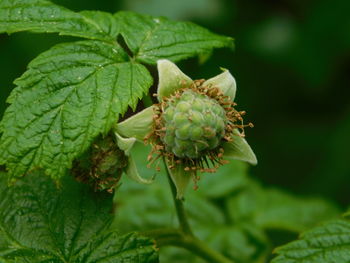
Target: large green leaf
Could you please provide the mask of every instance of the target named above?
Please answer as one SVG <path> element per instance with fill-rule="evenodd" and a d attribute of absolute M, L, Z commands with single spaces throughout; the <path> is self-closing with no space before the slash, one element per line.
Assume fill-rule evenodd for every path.
<path fill-rule="evenodd" d="M 18 182 L 15 186 L 7 187 L 5 173 L 0 175 L 0 262 L 15 262 L 20 263 L 24 262 L 47 263 L 51 262 L 64 263 L 80 263 L 137 262 L 142 263 L 158 261 L 153 241 L 132 233 L 121 235 L 110 227 L 112 203 L 112 196 L 105 193 L 94 193 L 86 186 L 76 182 L 70 177 L 65 177 L 62 181 L 62 187 L 58 188 L 49 178 L 38 174 L 33 174 Z"/>
<path fill-rule="evenodd" d="M 192 23 L 172 21 L 162 17 L 155 17 L 128 12 L 117 12 L 115 16 L 120 27 L 120 32 L 124 38 L 126 43 L 132 52 L 137 61 L 154 64 L 160 59 L 169 59 L 175 62 L 195 55 L 211 52 L 213 48 L 227 47 L 231 47 L 233 43 L 231 38 L 217 35 L 203 28 Z"/>
<path fill-rule="evenodd" d="M 329 222 L 323 225 L 314 228 L 302 234 L 300 240 L 292 242 L 276 249 L 277 257 L 271 263 L 346 263 L 350 262 L 350 221 L 347 219 L 337 219 Z"/>
<path fill-rule="evenodd" d="M 297 197 L 276 189 L 264 189 L 257 184 L 252 182 L 250 182 L 245 189 L 238 194 L 230 198 L 227 202 L 227 206 L 232 220 L 236 222 L 248 220 L 252 222 L 256 225 L 264 229 L 273 229 L 300 232 L 305 230 L 315 225 L 316 223 L 333 218 L 338 215 L 339 211 L 333 204 L 325 200 L 318 198 L 303 198 Z"/>
<path fill-rule="evenodd" d="M 42 168 L 54 178 L 60 178 L 71 165 L 72 161 L 88 147 L 93 139 L 100 133 L 106 133 L 117 120 L 119 114 L 123 114 L 129 106 L 135 108 L 138 101 L 152 84 L 152 79 L 147 69 L 140 64 L 127 61 L 127 56 L 119 46 L 99 41 L 86 40 L 78 42 L 58 45 L 40 55 L 29 64 L 29 69 L 15 83 L 18 87 L 14 90 L 8 100 L 11 104 L 8 108 L 0 125 L 0 130 L 3 134 L 0 141 L 0 164 L 6 164 L 11 176 L 21 176 L 36 168 Z"/>
<path fill-rule="evenodd" d="M 59 33 L 62 35 L 67 35 L 93 39 L 97 39 L 111 42 L 115 41 L 117 35 L 117 31 L 113 30 L 115 21 L 110 14 L 101 12 L 88 12 L 79 14 L 45 0 L 0 0 L 0 33 L 3 32 L 11 33 L 23 31 L 29 31 L 43 33 Z"/>

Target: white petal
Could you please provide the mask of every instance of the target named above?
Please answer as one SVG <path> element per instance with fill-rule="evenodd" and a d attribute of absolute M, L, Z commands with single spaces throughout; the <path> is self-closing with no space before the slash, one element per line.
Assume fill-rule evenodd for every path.
<path fill-rule="evenodd" d="M 224 151 L 224 156 L 227 158 L 235 159 L 247 162 L 253 165 L 257 165 L 257 159 L 253 151 L 245 139 L 239 135 L 239 132 L 236 128 L 233 133 L 232 137 L 233 141 L 229 142 L 227 142 L 223 145 Z"/>
<path fill-rule="evenodd" d="M 153 124 L 153 117 L 154 111 L 153 106 L 151 106 L 134 115 L 120 123 L 116 124 L 115 129 L 119 134 L 125 137 L 131 138 L 135 138 L 140 141 L 144 140 L 145 136 L 152 132 Z"/>
<path fill-rule="evenodd" d="M 229 96 L 232 100 L 234 100 L 236 92 L 236 82 L 234 78 L 229 71 L 225 69 L 224 72 L 204 82 L 203 85 L 211 85 L 218 88 L 222 91 L 225 96 Z"/>
<path fill-rule="evenodd" d="M 175 64 L 168 60 L 164 59 L 157 61 L 158 72 L 159 78 L 158 91 L 157 89 L 158 99 L 160 102 L 164 96 L 169 96 L 172 94 L 178 89 L 182 88 L 187 85 L 190 85 L 192 82 L 191 78 L 190 78 L 181 71 Z"/>

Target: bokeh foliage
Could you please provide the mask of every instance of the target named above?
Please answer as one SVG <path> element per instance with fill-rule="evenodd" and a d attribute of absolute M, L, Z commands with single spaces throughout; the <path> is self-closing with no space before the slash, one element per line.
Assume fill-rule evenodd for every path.
<path fill-rule="evenodd" d="M 249 141 L 259 157 L 259 166 L 252 169 L 252 174 L 267 184 L 278 185 L 298 193 L 323 195 L 338 201 L 345 205 L 350 201 L 348 190 L 350 170 L 347 161 L 350 151 L 348 135 L 350 128 L 349 66 L 350 46 L 350 18 L 346 10 L 350 9 L 350 4 L 348 0 L 292 1 L 250 1 L 212 0 L 178 1 L 169 5 L 170 1 L 150 0 L 144 1 L 134 0 L 114 1 L 78 0 L 74 1 L 62 0 L 53 1 L 74 10 L 94 9 L 112 12 L 129 9 L 154 15 L 164 15 L 174 19 L 193 21 L 218 33 L 235 37 L 236 41 L 236 50 L 232 53 L 229 49 L 217 51 L 201 67 L 195 59 L 183 63 L 184 71 L 194 78 L 203 76 L 208 77 L 218 74 L 220 66 L 230 69 L 238 81 L 238 99 L 240 108 L 248 111 L 247 118 L 255 124 L 256 128 L 248 131 Z M 10 36 L 0 35 L 1 58 L 0 63 L 0 81 L 1 85 L 0 102 L 0 115 L 4 111 L 6 98 L 13 86 L 12 81 L 23 73 L 29 61 L 56 43 L 69 40 L 55 35 L 46 35 L 22 33 Z"/>
<path fill-rule="evenodd" d="M 297 195 L 319 196 L 333 200 L 345 208 L 350 202 L 348 188 L 350 181 L 350 168 L 348 164 L 350 153 L 350 92 L 349 88 L 350 76 L 350 17 L 347 11 L 350 7 L 349 0 L 275 1 L 204 0 L 188 1 L 136 0 L 110 1 L 84 0 L 54 0 L 54 2 L 77 11 L 90 9 L 114 12 L 121 10 L 130 10 L 157 15 L 162 15 L 181 20 L 190 20 L 210 29 L 214 32 L 234 37 L 236 44 L 235 53 L 227 49 L 216 51 L 201 66 L 196 58 L 180 63 L 185 72 L 193 78 L 210 77 L 217 74 L 220 66 L 229 69 L 236 78 L 238 85 L 237 101 L 239 102 L 239 109 L 248 111 L 247 120 L 254 122 L 255 128 L 247 131 L 248 139 L 259 159 L 259 166 L 250 169 L 250 174 L 260 181 L 262 185 L 282 188 Z M 24 72 L 28 63 L 40 53 L 57 43 L 72 40 L 74 38 L 38 34 L 20 33 L 9 36 L 0 34 L 0 91 L 0 116 L 6 107 L 5 100 L 14 86 L 12 82 Z M 272 233 L 277 244 L 288 240 L 277 233 Z M 219 190 L 214 188 L 214 199 Z"/>

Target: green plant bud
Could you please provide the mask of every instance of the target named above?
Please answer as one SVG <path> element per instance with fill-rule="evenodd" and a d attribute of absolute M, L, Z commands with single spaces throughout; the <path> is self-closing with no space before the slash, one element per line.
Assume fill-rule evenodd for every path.
<path fill-rule="evenodd" d="M 209 149 L 214 149 L 219 145 L 219 141 L 218 137 L 213 137 L 211 138 L 207 141 L 209 145 Z"/>
<path fill-rule="evenodd" d="M 185 150 L 189 148 L 191 148 L 191 146 L 192 142 L 188 140 L 186 140 L 176 139 L 175 143 L 177 147 L 181 149 L 181 150 Z"/>
<path fill-rule="evenodd" d="M 176 106 L 176 112 L 180 112 L 187 113 L 191 108 L 191 104 L 187 102 L 184 101 L 180 101 Z"/>
<path fill-rule="evenodd" d="M 202 138 L 204 131 L 203 133 L 203 128 L 199 126 L 193 126 L 195 127 L 191 128 L 190 133 L 190 139 L 194 141 L 200 140 Z"/>
<path fill-rule="evenodd" d="M 217 118 L 216 128 L 216 132 L 219 134 L 223 133 L 221 132 L 224 131 L 225 127 L 225 123 L 224 122 L 221 118 Z"/>
<path fill-rule="evenodd" d="M 214 149 L 219 146 L 221 140 L 225 133 L 225 127 L 227 123 L 225 109 L 214 99 L 203 94 L 200 94 L 195 91 L 188 89 L 179 96 L 171 98 L 168 105 L 164 105 L 164 118 L 163 116 L 164 126 L 166 131 L 164 137 L 160 137 L 165 145 L 165 149 L 179 158 L 189 158 L 193 159 L 200 158 L 206 153 L 206 151 Z"/>
<path fill-rule="evenodd" d="M 203 141 L 196 140 L 198 141 L 194 142 L 194 146 L 197 151 L 198 153 L 198 151 L 202 151 L 208 148 L 209 148 L 209 144 L 207 142 Z"/>
<path fill-rule="evenodd" d="M 211 109 L 217 116 L 221 117 L 221 118 L 225 116 L 225 111 L 221 106 L 213 105 L 212 109 Z"/>
<path fill-rule="evenodd" d="M 72 170 L 71 171 L 77 180 L 91 185 L 96 190 L 112 190 L 118 184 L 124 168 L 128 165 L 128 159 L 124 152 L 119 148 L 114 140 L 114 136 L 110 135 L 103 138 L 102 136 L 98 137 L 87 151 L 78 159 L 74 161 Z"/>
<path fill-rule="evenodd" d="M 193 159 L 198 158 L 198 150 L 194 147 L 190 147 L 192 148 L 188 148 L 184 154 L 187 156 L 185 157 L 191 158 Z"/>
<path fill-rule="evenodd" d="M 174 118 L 175 110 L 174 108 L 170 107 L 164 112 L 163 116 L 164 120 L 169 122 L 170 121 Z"/>
<path fill-rule="evenodd" d="M 164 138 L 164 142 L 168 145 L 170 146 L 174 146 L 175 144 L 175 133 L 173 132 L 167 132 Z"/>
<path fill-rule="evenodd" d="M 174 146 L 171 150 L 177 157 L 181 158 L 185 157 L 185 155 L 184 151 L 180 148 L 175 146 L 175 148 Z"/>
<path fill-rule="evenodd" d="M 216 131 L 212 128 L 210 127 L 206 127 L 203 129 L 204 133 L 204 137 L 209 138 L 209 139 L 215 136 L 216 135 Z"/>
<path fill-rule="evenodd" d="M 190 134 L 190 129 L 191 125 L 190 123 L 186 123 L 180 126 L 181 127 L 176 128 L 175 133 L 176 137 L 180 139 L 183 139 L 184 140 L 189 138 Z"/>
<path fill-rule="evenodd" d="M 204 119 L 203 118 L 203 114 L 199 113 L 201 112 L 195 111 L 191 111 L 190 118 L 190 119 L 192 122 L 193 123 L 197 125 L 201 125 L 202 124 Z"/>
<path fill-rule="evenodd" d="M 173 122 L 176 127 L 178 127 L 184 124 L 187 124 L 188 122 L 188 118 L 187 114 L 180 112 L 176 112 L 173 119 Z"/>
<path fill-rule="evenodd" d="M 192 103 L 192 109 L 197 111 L 202 112 L 205 107 L 206 109 L 205 105 L 202 104 L 204 103 L 203 100 L 198 98 L 199 99 L 194 99 Z"/>
<path fill-rule="evenodd" d="M 211 127 L 212 127 L 216 125 L 216 116 L 209 111 L 207 111 L 203 114 L 204 124 Z"/>
<path fill-rule="evenodd" d="M 194 98 L 194 95 L 190 92 L 184 92 L 181 97 L 181 100 L 184 101 L 188 101 L 192 102 Z"/>

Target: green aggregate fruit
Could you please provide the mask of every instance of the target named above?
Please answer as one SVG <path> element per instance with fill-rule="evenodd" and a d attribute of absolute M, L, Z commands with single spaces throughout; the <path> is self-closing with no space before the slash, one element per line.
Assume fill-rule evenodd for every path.
<path fill-rule="evenodd" d="M 165 129 L 165 135 L 160 138 L 165 145 L 167 150 L 179 158 L 189 158 L 193 159 L 200 158 L 204 155 L 206 151 L 215 149 L 219 146 L 221 140 L 225 134 L 225 127 L 227 123 L 226 113 L 223 107 L 216 100 L 205 95 L 189 89 L 184 91 L 181 95 L 172 97 L 164 107 L 163 112 L 162 119 Z"/>

